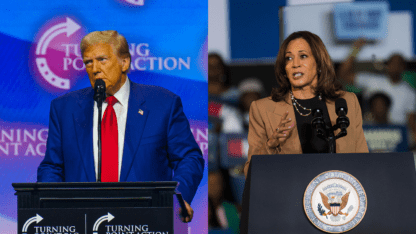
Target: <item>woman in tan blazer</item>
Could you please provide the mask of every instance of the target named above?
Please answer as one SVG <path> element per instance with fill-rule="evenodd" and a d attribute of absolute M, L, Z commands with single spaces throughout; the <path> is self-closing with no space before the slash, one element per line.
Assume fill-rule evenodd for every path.
<path fill-rule="evenodd" d="M 254 101 L 251 105 L 249 117 L 249 126 L 248 141 L 249 145 L 248 158 L 244 168 L 244 172 L 246 176 L 252 155 L 277 154 L 324 153 L 329 151 L 329 144 L 324 140 L 314 135 L 311 120 L 313 119 L 312 110 L 318 108 L 322 110 L 325 123 L 330 127 L 336 124 L 337 115 L 335 111 L 335 100 L 342 97 L 346 100 L 348 111 L 347 116 L 350 121 L 346 136 L 336 140 L 336 153 L 349 153 L 368 152 L 367 144 L 363 134 L 361 109 L 355 94 L 347 92 L 341 90 L 341 85 L 336 79 L 335 71 L 328 53 L 321 39 L 316 35 L 307 31 L 300 31 L 292 34 L 283 41 L 277 57 L 275 67 L 275 74 L 280 87 L 274 88 L 270 97 Z M 334 131 L 335 135 L 339 133 L 340 129 Z"/>

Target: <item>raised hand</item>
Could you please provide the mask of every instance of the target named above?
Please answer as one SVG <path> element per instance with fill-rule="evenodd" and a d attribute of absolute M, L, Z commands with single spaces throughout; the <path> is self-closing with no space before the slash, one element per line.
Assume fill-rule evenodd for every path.
<path fill-rule="evenodd" d="M 290 134 L 294 126 L 294 122 L 288 126 L 285 126 L 292 122 L 292 118 L 287 118 L 288 114 L 288 112 L 286 112 L 282 117 L 279 124 L 277 129 L 273 130 L 273 134 L 272 134 L 271 138 L 268 139 L 267 146 L 271 148 L 273 148 L 277 147 L 281 144 L 284 143 Z"/>

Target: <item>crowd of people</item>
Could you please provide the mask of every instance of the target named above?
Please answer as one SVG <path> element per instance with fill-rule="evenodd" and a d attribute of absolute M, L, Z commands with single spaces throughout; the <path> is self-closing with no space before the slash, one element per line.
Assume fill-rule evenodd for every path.
<path fill-rule="evenodd" d="M 253 77 L 249 77 L 243 80 L 237 85 L 232 86 L 228 67 L 223 60 L 218 54 L 213 53 L 208 55 L 208 76 L 209 80 L 208 84 L 209 98 L 210 136 L 225 134 L 243 134 L 247 135 L 248 131 L 250 105 L 252 101 L 262 98 L 266 95 L 265 89 L 262 83 L 259 79 Z M 244 188 L 244 183 L 231 183 L 231 177 L 238 177 L 243 179 L 239 181 L 244 181 L 243 164 L 231 165 L 224 166 L 217 162 L 217 165 L 209 166 L 210 171 L 208 176 L 209 194 L 209 226 L 212 233 L 215 230 L 226 230 L 230 233 L 239 233 L 239 218 L 241 210 L 241 194 L 235 191 Z M 210 152 L 217 152 L 214 156 L 216 162 L 220 161 L 220 154 L 219 150 L 214 150 L 210 145 Z M 232 186 L 237 186 L 239 189 L 231 189 Z"/>
<path fill-rule="evenodd" d="M 415 136 L 416 130 L 416 92 L 412 85 L 416 77 L 414 73 L 406 70 L 407 64 L 402 55 L 394 53 L 382 64 L 374 63 L 373 72 L 363 71 L 358 72 L 355 68 L 356 58 L 367 42 L 363 39 L 359 39 L 352 45 L 350 56 L 339 66 L 338 73 L 338 78 L 343 81 L 347 89 L 354 90 L 363 96 L 364 121 L 369 124 L 388 124 L 403 125 L 407 126 L 409 138 L 409 147 L 413 149 L 416 145 L 416 140 Z"/>
<path fill-rule="evenodd" d="M 367 67 L 365 71 L 358 71 L 356 58 L 361 50 L 366 44 L 365 40 L 359 39 L 352 45 L 350 53 L 346 59 L 335 68 L 325 67 L 325 64 L 333 64 L 325 50 L 313 51 L 320 47 L 325 48 L 308 33 L 296 35 L 288 40 L 280 58 L 280 51 L 277 59 L 275 67 L 279 87 L 273 90 L 271 95 L 266 92 L 261 80 L 251 77 L 244 78 L 238 83 L 232 81 L 228 67 L 219 54 L 210 53 L 208 57 L 209 68 L 208 72 L 209 110 L 210 134 L 246 134 L 253 139 L 248 139 L 252 153 L 248 152 L 242 153 L 249 157 L 253 154 L 261 154 L 261 150 L 255 151 L 256 146 L 253 140 L 255 138 L 262 142 L 261 129 L 256 127 L 256 122 L 261 122 L 262 114 L 267 115 L 267 100 L 282 101 L 288 98 L 293 100 L 299 109 L 292 108 L 289 104 L 291 111 L 296 110 L 292 118 L 296 118 L 298 124 L 308 113 L 303 113 L 302 105 L 319 104 L 323 95 L 325 100 L 338 97 L 331 96 L 343 91 L 348 103 L 356 102 L 360 105 L 354 107 L 360 115 L 358 122 L 362 121 L 362 125 L 377 126 L 397 125 L 406 127 L 408 136 L 408 150 L 414 150 L 416 146 L 416 92 L 415 87 L 416 73 L 407 69 L 406 61 L 401 54 L 393 54 L 383 63 L 373 63 Z M 218 166 L 210 167 L 209 178 L 209 230 L 227 230 L 231 233 L 238 233 L 238 226 L 241 207 L 241 194 L 234 194 L 232 188 L 231 178 L 236 172 L 240 175 L 244 175 L 244 165 L 234 165 L 230 167 L 224 167 L 218 162 Z M 308 69 L 309 65 L 318 67 L 317 74 L 312 72 L 310 78 L 311 83 L 315 77 L 328 77 L 327 83 L 334 87 L 340 84 L 340 89 L 335 88 L 332 94 L 326 92 L 325 84 L 316 84 L 323 87 L 319 95 L 316 95 L 317 100 L 312 100 L 314 95 L 306 97 L 305 91 L 299 92 L 285 88 L 284 80 L 288 80 L 288 87 L 296 87 L 298 81 L 298 69 L 301 77 L 307 77 L 309 70 L 301 71 L 302 67 Z M 277 126 L 272 125 L 265 144 L 278 153 L 280 144 L 291 131 L 288 114 L 282 113 L 281 124 Z M 314 152 L 317 150 L 308 146 L 297 132 L 302 131 L 301 126 L 297 126 L 296 134 L 302 144 L 300 148 L 306 152 Z M 317 63 L 308 62 L 304 54 L 297 51 L 302 46 L 310 50 L 308 56 L 314 56 Z M 217 153 L 212 157 L 218 158 L 222 156 L 218 150 L 213 150 L 210 145 L 210 151 Z M 343 90 L 355 93 L 358 99 L 346 93 Z M 286 54 L 289 49 L 292 50 L 292 58 Z M 316 53 L 329 58 L 316 58 Z M 355 133 L 362 136 L 362 127 Z M 251 117 L 251 129 L 249 134 L 249 121 Z M 293 74 L 287 75 L 290 70 L 294 69 Z M 269 140 L 275 136 L 277 141 Z M 259 143 L 259 149 L 265 147 Z M 358 151 L 368 148 L 363 146 Z M 293 61 L 289 68 L 286 66 Z M 310 36 L 312 40 L 305 40 Z"/>

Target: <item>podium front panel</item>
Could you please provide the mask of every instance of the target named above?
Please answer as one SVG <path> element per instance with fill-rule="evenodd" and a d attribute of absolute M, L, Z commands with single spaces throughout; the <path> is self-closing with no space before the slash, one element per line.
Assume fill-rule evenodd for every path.
<path fill-rule="evenodd" d="M 173 233 L 173 214 L 171 208 L 111 208 L 105 209 L 99 208 L 73 209 L 69 208 L 65 209 L 23 209 L 19 210 L 18 229 L 18 234 L 41 234 L 45 233 L 92 234 L 99 234 L 103 233 L 116 234 L 134 234 L 157 233 Z"/>
<path fill-rule="evenodd" d="M 158 233 L 173 233 L 174 227 L 178 234 L 188 226 L 178 225 L 178 217 L 174 215 L 174 197 L 177 182 L 173 181 L 163 182 L 127 182 L 105 183 L 87 182 L 77 183 L 13 183 L 18 199 L 18 233 L 49 234 L 97 234 L 101 233 L 112 234 L 135 234 Z"/>
<path fill-rule="evenodd" d="M 252 157 L 249 173 L 247 178 L 243 204 L 248 209 L 244 209 L 242 220 L 247 220 L 248 233 L 324 233 L 313 225 L 306 216 L 303 205 L 303 197 L 308 184 L 318 175 L 326 171 L 335 170 L 347 172 L 356 178 L 362 185 L 366 192 L 368 204 L 366 213 L 362 221 L 347 233 L 416 233 L 416 176 L 413 153 L 379 153 L 367 154 L 361 153 L 359 154 L 313 154 L 291 155 L 256 155 Z M 242 232 L 247 231 L 242 228 Z"/>

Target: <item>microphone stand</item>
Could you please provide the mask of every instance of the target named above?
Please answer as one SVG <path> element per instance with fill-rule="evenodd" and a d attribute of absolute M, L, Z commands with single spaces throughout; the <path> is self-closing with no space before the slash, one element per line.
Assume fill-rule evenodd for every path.
<path fill-rule="evenodd" d="M 329 145 L 329 153 L 334 154 L 332 153 L 336 153 L 336 141 L 334 140 L 338 139 L 334 136 L 334 132 L 332 132 L 336 129 L 332 129 L 331 131 L 330 129 L 327 139 L 327 141 Z"/>
<path fill-rule="evenodd" d="M 324 120 L 322 116 L 317 116 L 319 117 L 315 117 L 312 121 L 312 125 L 314 128 L 318 137 L 328 142 L 329 146 L 329 153 L 336 153 L 336 139 L 338 139 L 347 135 L 347 133 L 346 128 L 342 127 L 343 128 L 339 127 L 343 124 L 345 124 L 348 122 L 348 127 L 349 123 L 349 119 L 345 116 L 341 116 L 337 118 L 336 125 L 330 127 L 326 125 Z M 336 130 L 340 128 L 341 130 L 342 131 L 335 136 L 334 133 L 335 129 Z"/>
<path fill-rule="evenodd" d="M 331 128 L 325 124 L 325 129 L 320 129 L 325 131 L 317 131 L 317 133 L 316 135 L 320 138 L 328 142 L 329 146 L 329 152 L 327 153 L 336 153 L 336 141 L 334 141 L 340 137 L 338 137 L 339 133 L 336 137 L 334 134 L 334 131 L 338 128 L 335 128 L 335 126 Z M 322 118 L 322 122 L 324 123 L 324 121 Z"/>
<path fill-rule="evenodd" d="M 98 173 L 96 182 L 101 182 L 101 167 L 102 149 L 101 132 L 102 112 L 102 104 L 106 97 L 105 90 L 106 90 L 105 83 L 102 79 L 98 79 L 94 85 L 94 99 L 97 103 L 98 113 L 98 124 L 97 128 L 98 134 L 98 139 L 97 143 L 98 147 L 98 165 L 97 169 Z"/>
<path fill-rule="evenodd" d="M 98 125 L 97 129 L 98 133 L 98 171 L 97 182 L 101 182 L 101 164 L 102 152 L 101 131 L 102 113 L 102 100 L 98 100 L 100 101 L 97 101 L 98 113 Z"/>

